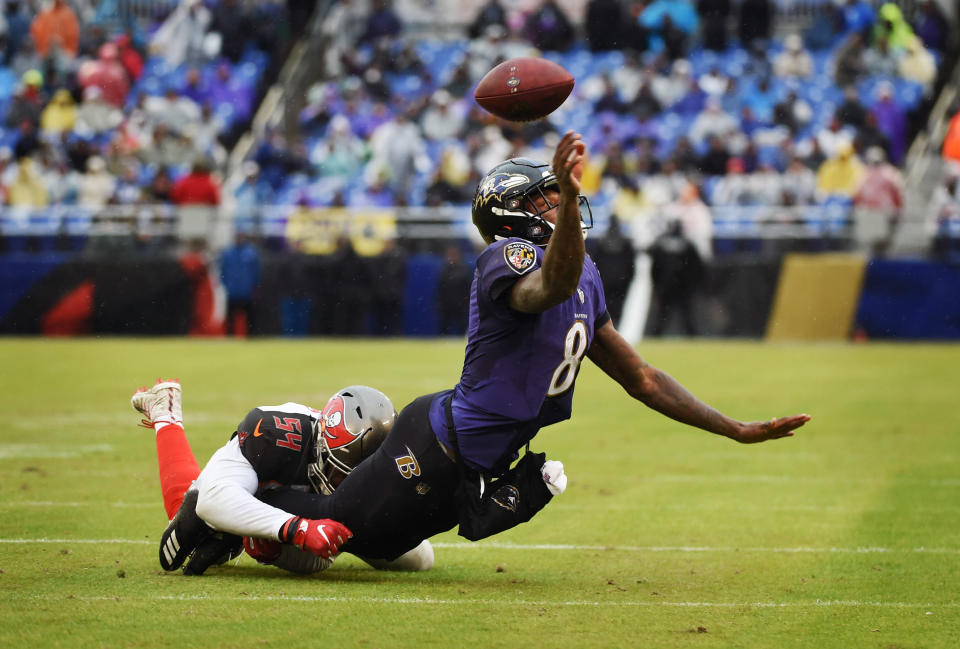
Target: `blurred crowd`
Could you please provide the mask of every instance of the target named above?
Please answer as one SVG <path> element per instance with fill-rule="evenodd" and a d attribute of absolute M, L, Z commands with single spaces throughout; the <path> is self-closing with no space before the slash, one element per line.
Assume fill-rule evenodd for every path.
<path fill-rule="evenodd" d="M 319 30 L 325 47 L 298 118 L 298 132 L 268 128 L 253 148 L 227 197 L 221 185 L 227 153 L 248 125 L 271 67 L 274 73 L 292 37 L 306 26 L 315 2 L 308 0 L 104 0 L 5 0 L 0 27 L 3 61 L 0 71 L 0 196 L 8 206 L 75 204 L 93 207 L 144 203 L 217 204 L 226 199 L 250 216 L 262 205 L 375 207 L 466 205 L 479 178 L 496 162 L 514 154 L 548 158 L 559 133 L 571 127 L 582 132 L 591 150 L 582 181 L 598 211 L 630 220 L 638 213 L 656 213 L 664 224 L 672 214 L 684 215 L 686 232 L 708 255 L 713 220 L 722 208 L 781 206 L 784 221 L 795 217 L 797 207 L 839 204 L 896 212 L 903 206 L 902 165 L 914 132 L 922 123 L 956 52 L 956 31 L 936 1 L 922 0 L 908 16 L 891 1 L 851 0 L 810 4 L 817 10 L 801 31 L 775 30 L 778 11 L 772 0 L 587 0 L 583 2 L 476 0 L 459 34 L 431 37 L 406 11 L 414 0 L 343 0 L 331 2 Z M 539 54 L 563 64 L 578 79 L 572 98 L 546 120 L 522 125 L 498 120 L 475 105 L 471 91 L 481 76 L 502 59 Z M 124 14 L 126 6 L 147 6 L 150 11 Z"/>
<path fill-rule="evenodd" d="M 774 38 L 775 7 L 770 0 L 654 0 L 650 2 L 586 1 L 580 31 L 557 0 L 540 0 L 521 10 L 496 0 L 483 2 L 458 39 L 435 41 L 409 35 L 400 6 L 386 0 L 335 3 L 324 25 L 330 40 L 318 82 L 309 89 L 300 120 L 302 137 L 290 140 L 278 131 L 268 132 L 253 155 L 241 191 L 251 200 L 318 206 L 462 205 L 469 202 L 477 180 L 497 161 L 517 153 L 547 158 L 558 133 L 571 127 L 583 132 L 592 152 L 583 176 L 591 200 L 628 218 L 638 209 L 695 203 L 710 206 L 857 204 L 885 210 L 898 210 L 904 200 L 900 167 L 918 122 L 927 113 L 938 83 L 938 63 L 953 59 L 955 43 L 947 19 L 936 3 L 926 0 L 908 17 L 895 4 L 857 0 L 821 4 L 806 31 Z M 578 80 L 573 97 L 546 121 L 517 125 L 493 118 L 472 101 L 472 88 L 486 71 L 505 58 L 540 54 L 564 64 Z"/>
<path fill-rule="evenodd" d="M 246 127 L 256 105 L 259 82 L 289 28 L 292 2 L 225 0 L 154 0 L 148 3 L 125 0 L 5 0 L 0 13 L 0 55 L 0 200 L 11 206 L 81 205 L 89 208 L 146 203 L 220 202 L 218 171 L 224 166 L 227 150 Z"/>

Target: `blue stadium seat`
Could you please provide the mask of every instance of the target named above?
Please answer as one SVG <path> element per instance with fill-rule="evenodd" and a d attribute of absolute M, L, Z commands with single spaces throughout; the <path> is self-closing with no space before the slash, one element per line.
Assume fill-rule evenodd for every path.
<path fill-rule="evenodd" d="M 421 173 L 416 175 L 407 195 L 408 205 L 421 205 L 425 204 L 426 196 L 426 190 L 431 181 L 432 173 Z"/>
<path fill-rule="evenodd" d="M 824 213 L 825 226 L 829 234 L 835 234 L 842 233 L 851 226 L 851 218 L 852 202 L 846 202 L 826 206 Z"/>
<path fill-rule="evenodd" d="M 233 76 L 246 82 L 244 85 L 255 86 L 260 74 L 260 70 L 257 64 L 248 61 L 236 66 L 233 71 Z"/>
<path fill-rule="evenodd" d="M 798 96 L 808 101 L 814 109 L 819 105 L 825 101 L 824 89 L 814 84 L 810 84 L 798 92 Z"/>
<path fill-rule="evenodd" d="M 826 233 L 827 227 L 827 222 L 824 210 L 816 206 L 809 206 L 802 209 L 801 213 L 802 229 L 806 236 L 811 237 L 821 237 Z"/>
<path fill-rule="evenodd" d="M 5 99 L 12 97 L 17 87 L 18 82 L 12 70 L 6 67 L 0 67 L 0 98 Z"/>
<path fill-rule="evenodd" d="M 165 76 L 170 73 L 170 69 L 163 57 L 155 56 L 147 58 L 144 63 L 143 75 L 160 77 Z"/>
<path fill-rule="evenodd" d="M 947 220 L 945 224 L 947 234 L 952 238 L 960 238 L 960 219 L 956 218 L 952 218 Z"/>
<path fill-rule="evenodd" d="M 442 54 L 422 59 L 435 83 L 439 86 L 443 86 L 449 79 L 452 75 L 453 71 L 462 60 L 462 55 L 454 54 L 447 55 Z"/>
<path fill-rule="evenodd" d="M 600 72 L 592 54 L 584 48 L 580 47 L 572 49 L 563 55 L 557 54 L 553 60 L 567 69 L 577 79 L 584 78 L 593 74 Z"/>
<path fill-rule="evenodd" d="M 157 166 L 152 163 L 145 163 L 140 166 L 138 178 L 139 183 L 145 186 L 152 182 L 157 173 Z"/>
<path fill-rule="evenodd" d="M 406 101 L 411 101 L 429 92 L 431 90 L 418 75 L 409 74 L 399 75 L 389 74 L 386 76 L 391 92 Z"/>
<path fill-rule="evenodd" d="M 624 56 L 622 51 L 618 50 L 612 50 L 607 52 L 599 52 L 594 54 L 590 57 L 593 61 L 592 66 L 594 70 L 598 70 L 603 72 L 610 73 L 623 66 L 624 62 Z"/>
<path fill-rule="evenodd" d="M 226 125 L 231 125 L 235 120 L 237 111 L 235 106 L 230 102 L 222 102 L 215 107 L 215 112 L 217 116 L 221 118 Z"/>
<path fill-rule="evenodd" d="M 721 206 L 716 206 L 710 209 L 713 219 L 713 226 L 714 236 L 720 238 L 733 238 L 739 236 L 739 224 L 736 216 L 738 208 L 732 208 Z"/>
<path fill-rule="evenodd" d="M 293 205 L 297 204 L 302 193 L 302 189 L 300 187 L 284 185 L 275 195 L 275 203 L 278 205 Z"/>
<path fill-rule="evenodd" d="M 817 50 L 810 51 L 810 52 L 813 63 L 813 75 L 815 78 L 827 76 L 828 75 L 832 59 L 831 53 L 829 51 Z"/>
<path fill-rule="evenodd" d="M 701 49 L 691 51 L 687 58 L 691 64 L 692 70 L 695 75 L 700 75 L 709 72 L 712 68 L 722 66 L 720 58 L 717 53 L 711 50 Z"/>
<path fill-rule="evenodd" d="M 755 237 L 760 235 L 760 223 L 763 218 L 767 210 L 767 206 L 755 205 L 749 206 L 741 206 L 738 211 L 737 224 L 739 235 L 745 237 Z"/>
<path fill-rule="evenodd" d="M 916 107 L 922 100 L 924 92 L 923 87 L 920 83 L 900 78 L 894 80 L 895 94 L 899 105 L 906 110 L 910 110 Z"/>
<path fill-rule="evenodd" d="M 250 63 L 256 68 L 258 77 L 265 70 L 269 62 L 269 56 L 266 52 L 250 47 L 248 47 L 244 52 L 240 61 L 245 64 Z"/>
<path fill-rule="evenodd" d="M 165 84 L 157 77 L 144 75 L 137 83 L 135 86 L 135 92 L 141 92 L 148 95 L 155 96 L 163 95 L 166 89 Z"/>
<path fill-rule="evenodd" d="M 429 63 L 442 56 L 444 45 L 442 41 L 426 39 L 416 41 L 414 46 L 415 52 L 424 63 Z"/>
<path fill-rule="evenodd" d="M 611 192 L 599 191 L 590 197 L 590 203 L 591 209 L 594 219 L 594 225 L 593 229 L 594 233 L 601 233 L 606 231 L 609 218 L 612 208 L 614 196 Z"/>
<path fill-rule="evenodd" d="M 585 131 L 593 118 L 592 107 L 586 102 L 572 102 L 565 113 L 560 113 L 564 118 L 562 122 L 558 124 L 554 122 L 559 128 L 570 129 L 580 132 Z M 556 113 L 550 116 L 554 117 Z"/>

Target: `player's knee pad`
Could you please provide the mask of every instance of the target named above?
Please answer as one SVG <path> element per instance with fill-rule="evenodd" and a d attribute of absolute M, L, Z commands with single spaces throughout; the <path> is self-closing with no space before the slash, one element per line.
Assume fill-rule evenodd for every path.
<path fill-rule="evenodd" d="M 432 569 L 434 562 L 434 551 L 429 540 L 423 540 L 419 545 L 391 561 L 380 559 L 369 559 L 361 557 L 366 563 L 379 570 L 402 571 L 426 571 Z"/>
<path fill-rule="evenodd" d="M 431 542 L 425 539 L 416 547 L 403 555 L 393 562 L 399 566 L 393 569 L 399 570 L 412 571 L 427 571 L 433 568 L 434 562 L 434 551 Z"/>

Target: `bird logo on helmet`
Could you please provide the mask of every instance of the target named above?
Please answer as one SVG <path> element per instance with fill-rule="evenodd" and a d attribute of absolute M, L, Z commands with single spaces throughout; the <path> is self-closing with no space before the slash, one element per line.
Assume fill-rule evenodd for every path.
<path fill-rule="evenodd" d="M 503 198 L 505 193 L 512 188 L 522 186 L 530 183 L 530 178 L 524 174 L 490 173 L 481 183 L 477 190 L 474 201 L 474 210 L 478 207 L 486 204 L 492 200 L 503 202 Z"/>
<path fill-rule="evenodd" d="M 489 243 L 501 239 L 516 237 L 526 240 L 536 245 L 546 246 L 553 232 L 553 225 L 542 216 L 558 204 L 549 202 L 545 190 L 557 190 L 557 179 L 548 163 L 528 158 L 512 158 L 495 166 L 478 185 L 472 207 L 472 218 L 481 235 Z M 584 231 L 592 227 L 593 221 L 589 203 L 582 194 L 578 199 Z M 543 207 L 538 209 L 533 201 L 538 196 Z"/>

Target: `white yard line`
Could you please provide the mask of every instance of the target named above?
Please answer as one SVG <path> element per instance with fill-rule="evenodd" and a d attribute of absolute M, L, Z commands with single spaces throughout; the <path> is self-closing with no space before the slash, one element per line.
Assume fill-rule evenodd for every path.
<path fill-rule="evenodd" d="M 0 544 L 148 544 L 152 545 L 158 542 L 147 539 L 60 539 L 39 538 L 35 539 L 0 539 Z"/>
<path fill-rule="evenodd" d="M 908 478 L 866 477 L 861 478 L 839 475 L 738 474 L 663 473 L 644 476 L 642 480 L 650 482 L 678 482 L 711 485 L 722 483 L 739 484 L 743 483 L 748 484 L 762 483 L 767 484 L 791 484 L 800 483 L 833 484 L 884 485 L 892 481 L 897 484 L 927 487 L 960 487 L 960 478 Z"/>
<path fill-rule="evenodd" d="M 802 554 L 832 553 L 843 554 L 926 554 L 943 555 L 960 554 L 960 548 L 909 547 L 897 548 L 868 546 L 860 547 L 753 547 L 719 546 L 614 546 L 558 544 L 520 544 L 488 541 L 479 543 L 459 542 L 432 542 L 433 548 L 461 550 L 465 549 L 474 550 L 488 549 L 530 551 L 566 551 L 577 552 L 592 551 L 670 553 L 769 553 Z M 10 538 L 0 538 L 0 544 L 145 544 L 152 545 L 158 541 L 148 539 L 132 539 Z"/>
<path fill-rule="evenodd" d="M 432 544 L 436 548 L 477 549 L 486 548 L 495 548 L 501 550 L 526 550 L 607 551 L 648 552 L 703 553 L 715 552 L 719 553 L 736 552 L 759 553 L 840 553 L 860 554 L 881 553 L 952 554 L 960 554 L 960 548 L 928 548 L 924 547 L 906 548 L 862 547 L 845 548 L 841 547 L 751 547 L 721 546 L 616 546 L 549 544 L 517 544 L 498 542 L 472 543 L 450 543 L 438 542 Z"/>
<path fill-rule="evenodd" d="M 0 503 L 0 509 L 12 509 L 20 507 L 26 508 L 37 507 L 63 507 L 68 508 L 89 507 L 144 508 L 154 508 L 162 512 L 162 505 L 158 502 L 145 502 L 141 503 L 121 502 L 89 502 L 39 501 L 20 501 L 18 502 L 8 502 Z"/>
<path fill-rule="evenodd" d="M 666 607 L 689 608 L 816 608 L 823 607 L 924 609 L 927 614 L 932 614 L 931 609 L 960 608 L 960 602 L 930 603 L 845 600 L 814 600 L 790 602 L 695 602 L 671 601 L 525 600 L 511 600 L 507 598 L 485 599 L 453 599 L 398 597 L 303 596 L 265 595 L 215 596 L 202 595 L 163 595 L 124 597 L 110 596 L 63 596 L 73 601 L 162 601 L 185 602 L 203 601 L 218 602 L 250 602 L 267 601 L 319 603 L 457 605 L 490 605 L 556 607 Z M 50 599 L 49 594 L 28 596 L 22 599 Z"/>

